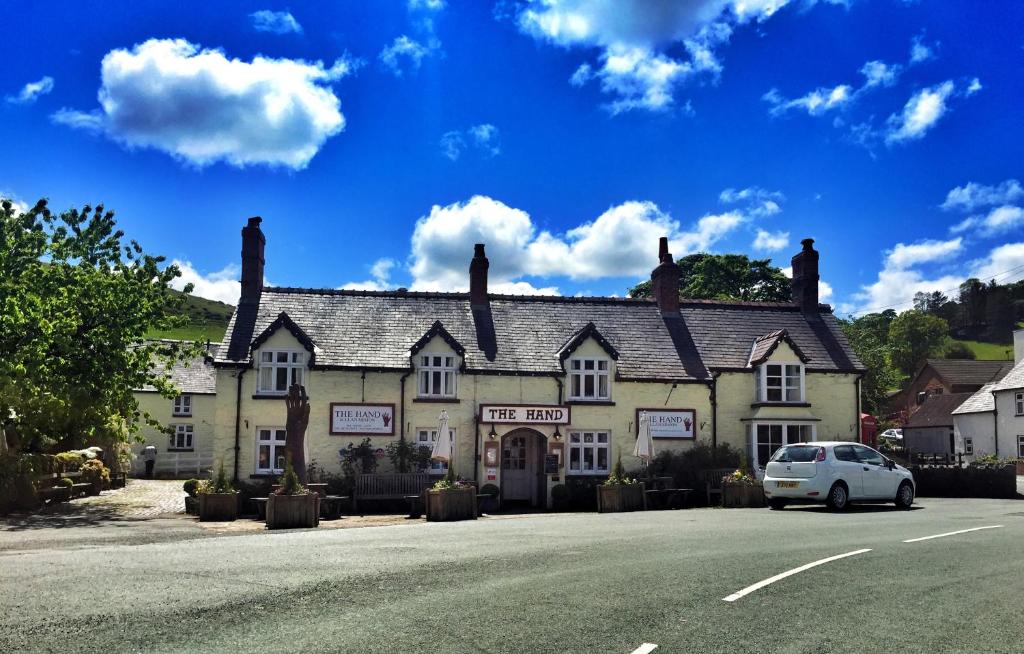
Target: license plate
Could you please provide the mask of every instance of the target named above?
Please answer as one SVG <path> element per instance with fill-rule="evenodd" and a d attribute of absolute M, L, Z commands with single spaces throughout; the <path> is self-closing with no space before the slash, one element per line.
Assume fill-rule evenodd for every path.
<path fill-rule="evenodd" d="M 799 482 L 793 481 L 777 481 L 777 488 L 799 488 Z"/>

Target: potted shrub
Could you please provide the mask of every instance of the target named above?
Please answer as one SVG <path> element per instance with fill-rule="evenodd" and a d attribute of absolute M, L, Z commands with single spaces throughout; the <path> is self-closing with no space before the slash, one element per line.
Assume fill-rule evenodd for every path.
<path fill-rule="evenodd" d="M 623 512 L 641 510 L 645 509 L 645 485 L 630 477 L 624 473 L 620 455 L 611 474 L 603 484 L 597 487 L 598 512 Z"/>
<path fill-rule="evenodd" d="M 287 460 L 285 472 L 281 479 L 280 487 L 270 494 L 268 498 L 266 514 L 266 524 L 269 529 L 284 528 L 310 528 L 318 526 L 319 522 L 320 502 L 320 496 L 302 486 L 290 460 Z"/>
<path fill-rule="evenodd" d="M 183 490 L 187 495 L 185 498 L 185 513 L 189 515 L 198 515 L 199 511 L 198 487 L 201 482 L 197 479 L 188 479 L 183 484 Z"/>
<path fill-rule="evenodd" d="M 198 513 L 200 521 L 233 521 L 237 518 L 238 510 L 238 494 L 227 477 L 222 462 L 216 476 L 213 480 L 203 480 L 197 484 L 196 491 L 198 498 Z"/>
<path fill-rule="evenodd" d="M 448 474 L 431 488 L 426 491 L 425 503 L 426 517 L 428 521 L 451 521 L 473 519 L 477 519 L 476 487 L 460 478 L 455 478 L 450 468 Z"/>
<path fill-rule="evenodd" d="M 92 495 L 99 495 L 102 490 L 109 488 L 110 484 L 110 472 L 99 459 L 87 459 L 82 465 L 80 469 L 83 482 L 92 484 L 92 489 L 89 494 Z"/>
<path fill-rule="evenodd" d="M 760 508 L 765 506 L 765 500 L 762 482 L 738 469 L 731 474 L 722 478 L 722 496 L 723 506 L 727 508 Z"/>

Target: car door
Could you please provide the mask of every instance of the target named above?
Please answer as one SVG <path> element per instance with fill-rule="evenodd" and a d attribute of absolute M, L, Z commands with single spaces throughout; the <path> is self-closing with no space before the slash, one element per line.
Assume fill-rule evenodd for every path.
<path fill-rule="evenodd" d="M 859 445 L 853 445 L 854 449 L 858 459 L 862 465 L 862 475 L 865 497 L 871 499 L 894 498 L 896 490 L 894 482 L 896 474 L 887 468 L 885 457 L 873 449 Z"/>
<path fill-rule="evenodd" d="M 833 448 L 834 460 L 832 464 L 838 477 L 845 481 L 848 487 L 850 499 L 859 499 L 864 497 L 863 483 L 862 479 L 863 467 L 851 445 L 838 445 Z"/>

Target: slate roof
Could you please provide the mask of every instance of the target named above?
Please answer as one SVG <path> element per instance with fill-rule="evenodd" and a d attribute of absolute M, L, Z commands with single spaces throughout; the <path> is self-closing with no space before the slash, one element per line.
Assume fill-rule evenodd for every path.
<path fill-rule="evenodd" d="M 756 338 L 751 348 L 751 352 L 747 364 L 748 368 L 759 365 L 768 359 L 775 350 L 780 342 L 787 342 L 801 361 L 807 363 L 807 358 L 800 349 L 789 337 L 785 329 L 774 331 Z"/>
<path fill-rule="evenodd" d="M 1013 390 L 1024 388 L 1024 359 L 1010 369 L 998 382 L 993 389 L 994 391 Z"/>
<path fill-rule="evenodd" d="M 199 357 L 183 362 L 176 362 L 168 372 L 176 387 L 184 394 L 216 394 L 216 388 L 215 369 L 212 364 L 212 360 L 216 357 L 221 348 L 221 344 L 210 344 L 207 349 L 208 355 Z M 143 392 L 156 392 L 155 388 L 148 385 L 136 391 Z"/>
<path fill-rule="evenodd" d="M 925 362 L 947 383 L 953 385 L 975 385 L 980 386 L 989 382 L 1002 380 L 1013 367 L 1013 362 L 960 359 L 929 359 Z"/>
<path fill-rule="evenodd" d="M 997 386 L 996 382 L 990 382 L 977 391 L 952 412 L 953 415 L 990 412 L 995 411 L 995 401 L 992 391 Z"/>
<path fill-rule="evenodd" d="M 905 429 L 936 427 L 953 427 L 952 412 L 972 396 L 972 393 L 954 393 L 950 394 L 942 394 L 930 395 L 904 426 Z"/>
<path fill-rule="evenodd" d="M 552 375 L 563 374 L 558 351 L 590 323 L 618 354 L 617 372 L 620 379 L 709 380 L 709 368 L 746 368 L 752 341 L 759 336 L 782 328 L 808 359 L 808 369 L 857 372 L 863 370 L 827 306 L 819 316 L 806 317 L 794 304 L 703 301 L 684 301 L 679 317 L 663 317 L 653 299 L 587 298 L 490 295 L 490 309 L 471 308 L 468 293 L 379 292 L 264 287 L 259 304 L 240 304 L 231 319 L 217 365 L 249 364 L 253 337 L 264 332 L 283 311 L 317 347 L 316 368 L 409 369 L 411 349 L 439 320 L 448 334 L 465 348 L 464 360 L 467 371 Z"/>

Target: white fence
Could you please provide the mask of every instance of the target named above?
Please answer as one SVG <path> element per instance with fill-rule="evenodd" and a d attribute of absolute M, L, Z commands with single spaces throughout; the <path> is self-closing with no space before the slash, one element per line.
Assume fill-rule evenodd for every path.
<path fill-rule="evenodd" d="M 197 477 L 208 475 L 212 470 L 214 461 L 212 454 L 202 454 L 198 452 L 160 452 L 157 457 L 155 465 L 155 473 L 163 475 L 169 474 L 178 477 L 186 475 Z M 145 460 L 140 456 L 136 458 L 136 474 L 145 475 Z"/>

